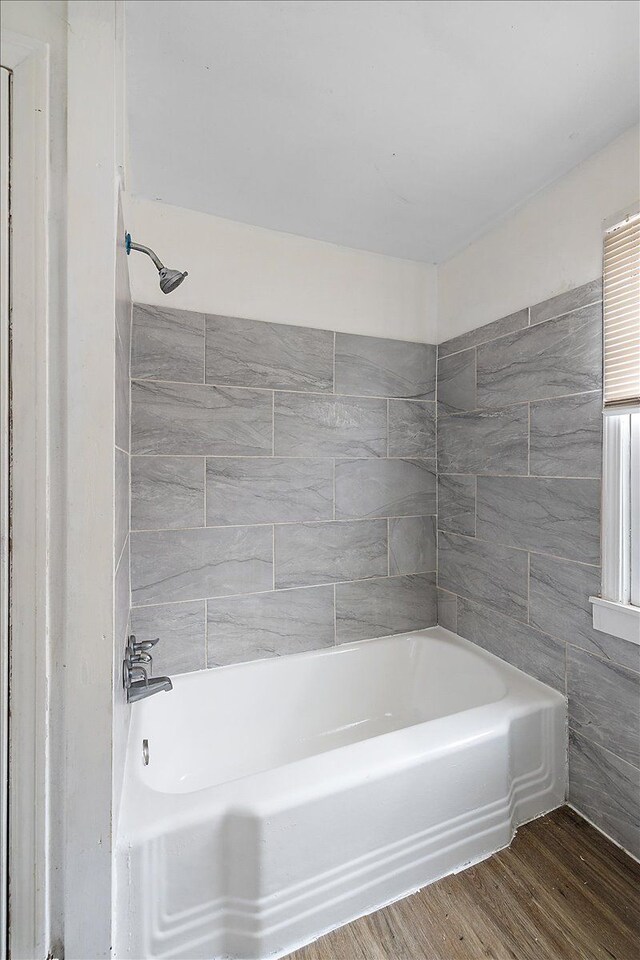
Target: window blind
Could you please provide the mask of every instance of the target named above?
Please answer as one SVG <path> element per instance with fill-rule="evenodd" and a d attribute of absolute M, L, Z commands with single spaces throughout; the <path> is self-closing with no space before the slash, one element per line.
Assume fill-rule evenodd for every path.
<path fill-rule="evenodd" d="M 640 404 L 640 214 L 624 221 L 607 232 L 604 239 L 603 296 L 604 334 L 604 407 L 623 406 Z"/>

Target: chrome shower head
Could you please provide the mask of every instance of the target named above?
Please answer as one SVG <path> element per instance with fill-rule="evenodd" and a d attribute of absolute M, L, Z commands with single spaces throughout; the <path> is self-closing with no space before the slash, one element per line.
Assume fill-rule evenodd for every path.
<path fill-rule="evenodd" d="M 128 256 L 133 249 L 144 253 L 151 258 L 158 271 L 161 291 L 166 295 L 176 289 L 188 275 L 188 273 L 170 269 L 165 267 L 151 248 L 133 242 L 129 233 L 125 233 L 125 246 Z"/>
<path fill-rule="evenodd" d="M 160 287 L 163 293 L 168 294 L 178 287 L 188 275 L 187 271 L 183 272 L 172 270 L 164 267 L 159 271 L 160 283 Z"/>

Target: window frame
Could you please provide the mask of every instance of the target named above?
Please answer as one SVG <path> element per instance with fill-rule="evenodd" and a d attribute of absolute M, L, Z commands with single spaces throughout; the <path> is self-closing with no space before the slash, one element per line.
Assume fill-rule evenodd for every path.
<path fill-rule="evenodd" d="M 593 606 L 593 627 L 640 645 L 640 404 L 631 404 L 603 408 L 602 523 L 602 573 L 601 596 L 589 598 Z M 610 219 L 604 224 L 603 241 L 607 233 L 626 220 L 637 217 L 640 210 L 640 204 Z M 604 336 L 604 301 L 603 297 L 603 340 Z"/>

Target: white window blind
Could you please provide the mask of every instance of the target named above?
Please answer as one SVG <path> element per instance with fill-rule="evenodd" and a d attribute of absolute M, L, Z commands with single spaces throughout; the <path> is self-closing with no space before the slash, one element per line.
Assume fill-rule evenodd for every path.
<path fill-rule="evenodd" d="M 604 330 L 604 407 L 622 407 L 640 404 L 640 214 L 636 214 L 610 229 L 604 237 L 603 298 Z"/>

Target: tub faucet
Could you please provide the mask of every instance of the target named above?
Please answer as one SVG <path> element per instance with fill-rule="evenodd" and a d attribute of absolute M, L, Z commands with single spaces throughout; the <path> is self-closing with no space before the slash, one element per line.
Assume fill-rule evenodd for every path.
<path fill-rule="evenodd" d="M 145 698 L 163 690 L 169 692 L 172 688 L 172 680 L 168 677 L 158 677 L 133 681 L 127 689 L 127 701 L 131 703 Z"/>
<path fill-rule="evenodd" d="M 157 642 L 159 638 L 152 640 L 138 642 L 133 635 L 127 638 L 127 643 L 123 665 L 123 684 L 127 692 L 127 702 L 132 703 L 148 697 L 161 690 L 170 691 L 173 685 L 170 677 L 149 677 L 146 665 L 151 669 L 152 665 L 152 657 L 149 651 Z"/>

